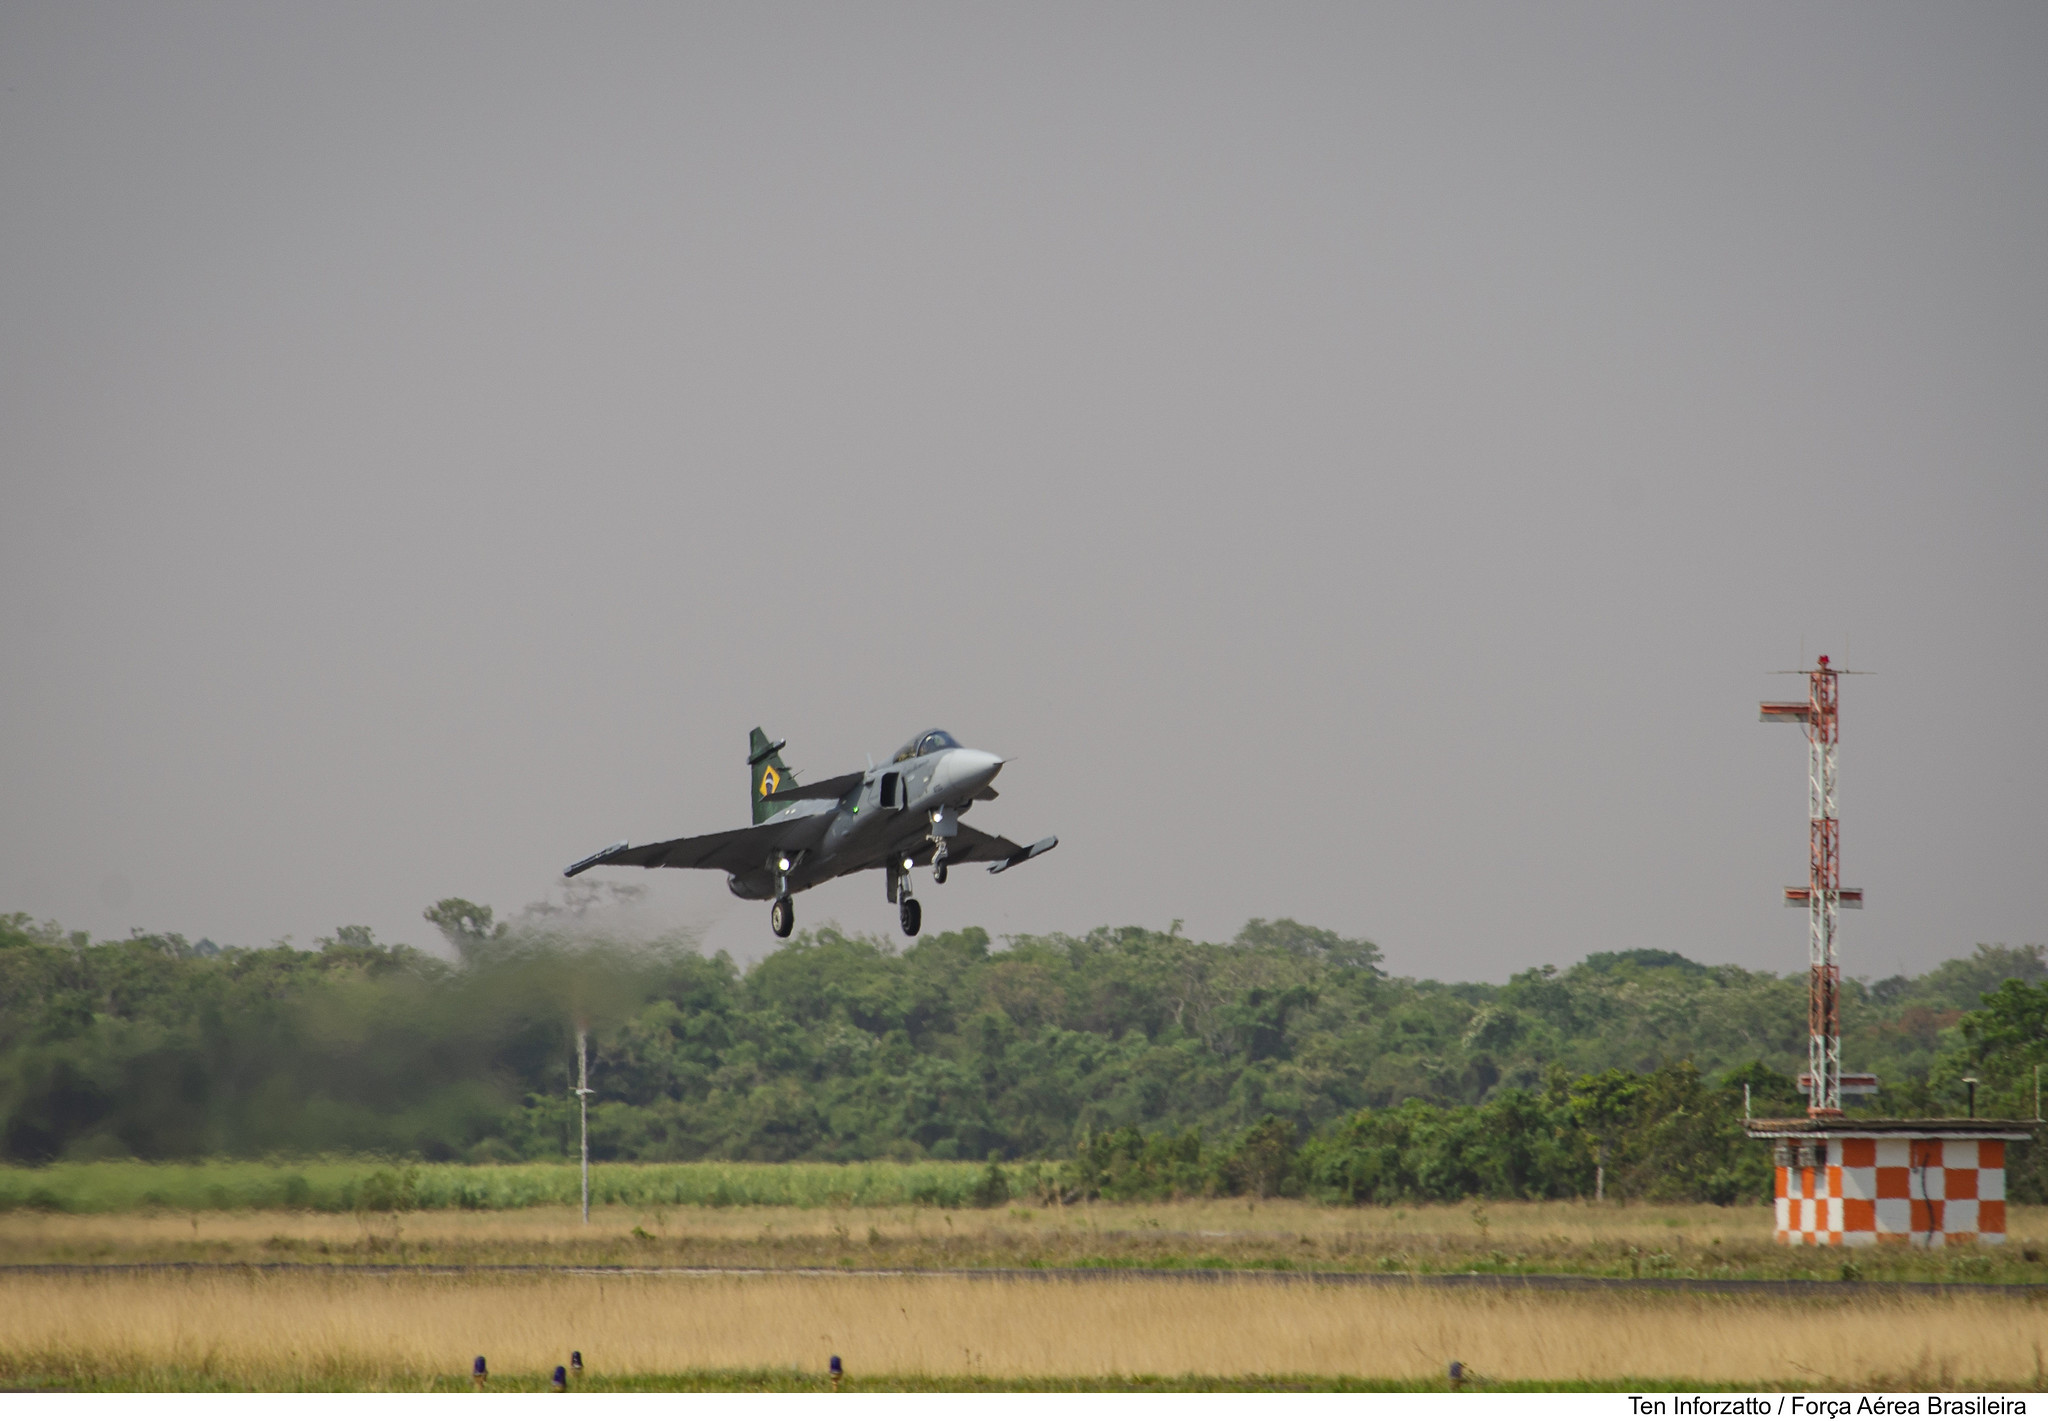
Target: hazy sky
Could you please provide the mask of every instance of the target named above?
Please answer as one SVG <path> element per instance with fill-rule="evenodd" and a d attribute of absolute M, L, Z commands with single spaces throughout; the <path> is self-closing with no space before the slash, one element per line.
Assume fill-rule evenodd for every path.
<path fill-rule="evenodd" d="M 1802 686 L 1766 675 L 1821 652 L 1880 674 L 1844 684 L 1844 874 L 1871 905 L 1845 922 L 1851 973 L 1918 970 L 1980 942 L 2048 940 L 2048 5 L 1669 5 L 93 5 L 5 3 L 0 31 L 0 907 L 111 935 L 138 926 L 249 944 L 355 924 L 428 945 L 422 906 L 453 894 L 516 910 L 590 850 L 742 824 L 747 729 L 785 736 L 800 774 L 842 773 L 930 724 L 1013 759 L 975 823 L 1061 849 L 1015 873 L 920 888 L 928 930 L 979 922 L 998 934 L 1134 923 L 1227 937 L 1250 916 L 1291 916 L 1378 940 L 1398 972 L 1478 978 L 1636 945 L 1787 971 L 1804 966 L 1805 919 L 1777 902 L 1805 873 L 1804 739 L 1755 709 Z M 732 900 L 718 874 L 612 872 L 737 956 L 769 947 L 767 906 Z M 802 896 L 798 922 L 894 933 L 879 874 Z"/>

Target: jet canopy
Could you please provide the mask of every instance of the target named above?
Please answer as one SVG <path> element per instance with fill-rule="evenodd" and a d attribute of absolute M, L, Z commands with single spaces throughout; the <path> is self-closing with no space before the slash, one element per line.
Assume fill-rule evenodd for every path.
<path fill-rule="evenodd" d="M 898 763 L 942 750 L 960 747 L 960 743 L 946 731 L 939 729 L 931 729 L 915 737 L 899 749 L 893 757 L 892 763 Z"/>

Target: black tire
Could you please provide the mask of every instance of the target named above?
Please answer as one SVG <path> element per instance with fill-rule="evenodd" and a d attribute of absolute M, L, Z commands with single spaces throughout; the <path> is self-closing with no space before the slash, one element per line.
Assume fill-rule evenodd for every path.
<path fill-rule="evenodd" d="M 921 926 L 921 905 L 915 898 L 906 896 L 899 901 L 900 924 L 904 935 L 912 937 L 918 936 Z"/>
<path fill-rule="evenodd" d="M 788 896 L 776 899 L 771 910 L 771 929 L 777 938 L 786 938 L 790 936 L 794 925 L 793 901 Z"/>
<path fill-rule="evenodd" d="M 935 883 L 943 885 L 947 881 L 948 865 L 944 858 L 938 858 L 933 865 L 934 879 Z"/>

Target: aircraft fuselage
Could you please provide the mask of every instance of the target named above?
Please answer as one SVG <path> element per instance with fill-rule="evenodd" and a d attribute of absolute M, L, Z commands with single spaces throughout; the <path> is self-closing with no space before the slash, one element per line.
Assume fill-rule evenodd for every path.
<path fill-rule="evenodd" d="M 794 852 L 786 875 L 788 892 L 799 892 L 840 876 L 906 859 L 919 864 L 930 861 L 936 837 L 953 838 L 958 816 L 995 779 L 1003 759 L 984 751 L 956 746 L 870 769 L 859 785 L 838 799 L 796 799 L 763 823 L 779 823 L 830 815 L 815 847 Z M 777 897 L 779 876 L 774 865 L 765 865 L 761 870 L 728 875 L 728 886 L 735 895 L 748 900 L 768 900 Z"/>

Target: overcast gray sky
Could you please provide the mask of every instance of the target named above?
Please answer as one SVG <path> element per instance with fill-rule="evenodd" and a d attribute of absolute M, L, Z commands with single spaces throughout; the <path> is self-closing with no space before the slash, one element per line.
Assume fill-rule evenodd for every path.
<path fill-rule="evenodd" d="M 1804 966 L 1804 919 L 1776 902 L 1805 872 L 1804 740 L 1755 716 L 1803 652 L 1880 672 L 1844 686 L 1845 877 L 1870 895 L 1844 934 L 1852 974 L 1918 970 L 1984 940 L 2048 940 L 2048 6 L 1888 5 L 105 5 L 10 3 L 0 21 L 0 906 L 112 935 L 136 926 L 253 944 L 354 923 L 427 945 L 422 906 L 453 894 L 516 910 L 590 850 L 744 823 L 747 729 L 785 736 L 800 773 L 841 773 L 931 724 L 1014 759 L 976 823 L 1062 847 L 1020 872 L 922 888 L 928 930 L 978 922 L 999 933 L 1137 923 L 1226 937 L 1251 916 L 1292 916 L 1380 941 L 1395 971 L 1478 978 L 1636 945 L 1787 971 Z M 746 958 L 770 946 L 766 913 L 707 874 L 614 874 L 654 885 L 653 911 Z M 801 897 L 798 922 L 894 931 L 877 874 Z"/>

